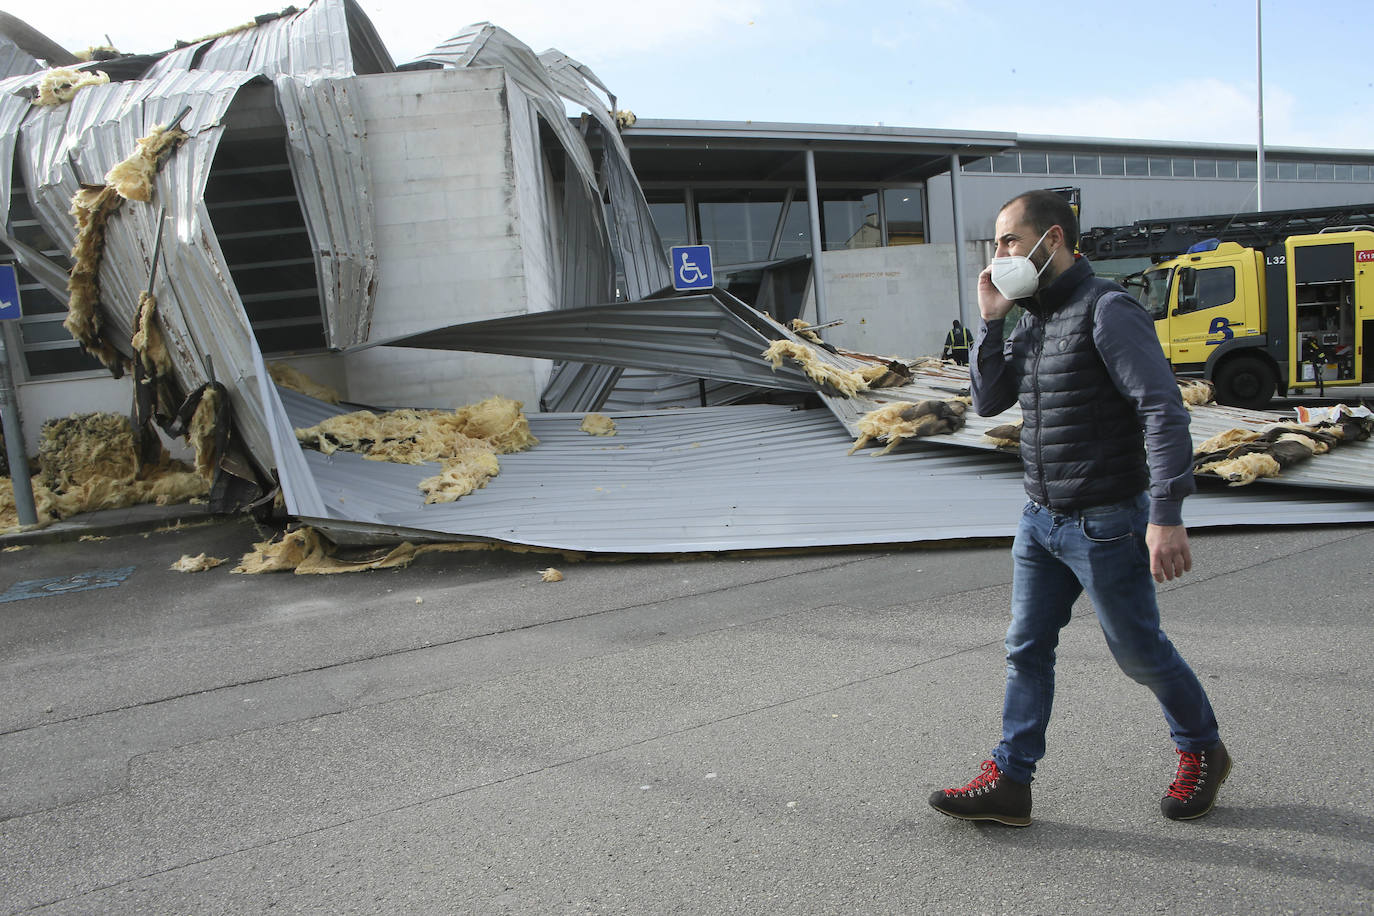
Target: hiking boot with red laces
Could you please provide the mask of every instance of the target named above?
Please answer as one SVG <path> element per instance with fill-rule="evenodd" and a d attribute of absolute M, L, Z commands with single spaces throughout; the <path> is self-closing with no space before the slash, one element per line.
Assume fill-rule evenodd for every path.
<path fill-rule="evenodd" d="M 1179 759 L 1177 773 L 1165 796 L 1161 800 L 1161 809 L 1164 816 L 1176 820 L 1186 820 L 1202 817 L 1212 810 L 1221 784 L 1225 781 L 1231 769 L 1232 761 L 1224 745 L 1220 742 L 1210 750 L 1197 753 L 1178 751 Z"/>
<path fill-rule="evenodd" d="M 993 760 L 983 761 L 981 774 L 963 787 L 935 791 L 928 801 L 934 809 L 949 816 L 965 820 L 992 821 L 1008 826 L 1021 827 L 1030 826 L 1031 788 L 1029 784 L 1014 781 L 1001 772 Z"/>

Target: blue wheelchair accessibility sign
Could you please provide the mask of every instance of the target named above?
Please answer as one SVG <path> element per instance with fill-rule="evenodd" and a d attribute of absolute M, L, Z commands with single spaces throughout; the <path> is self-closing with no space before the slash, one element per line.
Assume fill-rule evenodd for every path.
<path fill-rule="evenodd" d="M 12 265 L 0 265 L 0 320 L 16 320 L 22 317 L 16 270 Z"/>
<path fill-rule="evenodd" d="M 710 246 L 705 245 L 695 246 L 673 246 L 670 250 L 670 256 L 674 289 L 679 291 L 709 289 L 714 286 Z"/>

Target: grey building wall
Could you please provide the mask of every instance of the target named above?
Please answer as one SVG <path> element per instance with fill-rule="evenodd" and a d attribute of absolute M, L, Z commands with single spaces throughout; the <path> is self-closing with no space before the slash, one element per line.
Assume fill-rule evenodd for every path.
<path fill-rule="evenodd" d="M 960 176 L 965 238 L 972 241 L 992 238 L 996 211 L 1009 199 L 1029 189 L 1073 186 L 1081 189 L 1081 226 L 1087 228 L 1128 225 L 1142 219 L 1256 211 L 1255 182 L 1241 180 L 1147 177 L 1136 178 L 1057 175 L 986 174 L 965 172 Z M 1374 183 L 1361 182 L 1266 180 L 1264 187 L 1265 210 L 1302 208 L 1374 202 Z M 927 230 L 930 242 L 951 242 L 954 236 L 949 174 L 944 174 L 927 182 L 928 215 Z"/>

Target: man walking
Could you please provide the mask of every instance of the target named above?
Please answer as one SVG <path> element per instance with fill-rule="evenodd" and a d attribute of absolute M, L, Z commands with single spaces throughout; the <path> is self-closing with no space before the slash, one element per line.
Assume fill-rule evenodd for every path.
<path fill-rule="evenodd" d="M 1088 261 L 1073 254 L 1078 232 L 1075 214 L 1063 199 L 1048 191 L 1031 191 L 1006 203 L 996 219 L 996 258 L 979 276 L 980 329 L 973 350 L 971 389 L 974 407 L 981 416 L 995 416 L 1019 400 L 1023 416 L 1021 448 L 1028 497 L 1013 545 L 1012 619 L 1006 637 L 1006 680 L 1001 741 L 971 783 L 931 794 L 930 805 L 948 816 L 1020 826 L 1030 825 L 1032 776 L 1041 757 L 1053 699 L 1055 651 L 1076 599 L 1086 590 L 1115 661 L 1128 676 L 1153 690 L 1160 703 L 1179 757 L 1176 777 L 1161 801 L 1162 814 L 1171 819 L 1191 819 L 1208 814 L 1231 767 L 1210 702 L 1197 678 L 1161 629 L 1154 585 L 1191 570 L 1191 555 L 1181 513 L 1182 500 L 1194 489 L 1187 413 L 1147 312 L 1118 285 L 1095 276 Z M 1005 334 L 1004 319 L 1014 303 L 1026 313 L 1010 334 Z"/>

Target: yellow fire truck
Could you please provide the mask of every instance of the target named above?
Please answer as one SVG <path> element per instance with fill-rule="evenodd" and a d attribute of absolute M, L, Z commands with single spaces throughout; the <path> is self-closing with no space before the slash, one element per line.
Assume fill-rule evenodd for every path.
<path fill-rule="evenodd" d="M 1219 403 L 1245 407 L 1264 407 L 1274 395 L 1329 390 L 1341 397 L 1374 393 L 1374 208 L 1369 206 L 1140 222 L 1131 227 L 1086 232 L 1080 249 L 1091 258 L 1149 255 L 1156 259 L 1210 229 L 1220 230 L 1208 240 L 1189 243 L 1185 251 L 1125 280 L 1152 313 L 1162 348 L 1179 375 L 1198 375 L 1215 383 Z M 1239 240 L 1223 241 L 1226 233 Z"/>

